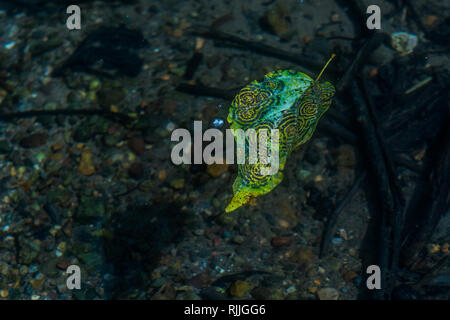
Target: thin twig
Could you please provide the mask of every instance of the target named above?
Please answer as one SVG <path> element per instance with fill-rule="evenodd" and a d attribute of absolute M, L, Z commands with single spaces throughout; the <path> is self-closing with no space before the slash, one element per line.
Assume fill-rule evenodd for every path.
<path fill-rule="evenodd" d="M 385 39 L 386 35 L 379 33 L 372 33 L 370 37 L 359 49 L 352 60 L 350 64 L 346 69 L 344 74 L 336 86 L 337 91 L 341 91 L 348 86 L 351 80 L 354 79 L 359 72 L 362 65 L 367 61 L 371 54 Z"/>
<path fill-rule="evenodd" d="M 134 119 L 129 116 L 125 114 L 121 113 L 117 113 L 105 110 L 89 109 L 77 109 L 73 110 L 67 109 L 58 109 L 54 110 L 31 110 L 22 112 L 4 113 L 0 113 L 0 121 L 9 122 L 17 119 L 34 117 L 45 116 L 57 116 L 61 115 L 68 116 L 74 115 L 79 116 L 85 116 L 96 115 L 104 117 L 120 123 L 129 124 Z"/>
<path fill-rule="evenodd" d="M 332 213 L 328 219 L 326 227 L 322 239 L 319 257 L 322 258 L 328 253 L 328 249 L 330 244 L 330 241 L 334 233 L 335 224 L 339 215 L 348 203 L 352 200 L 359 188 L 361 183 L 366 177 L 366 172 L 362 172 L 358 177 L 353 184 L 351 188 L 336 208 Z"/>
<path fill-rule="evenodd" d="M 310 68 L 317 70 L 319 70 L 323 67 L 323 63 L 300 55 L 291 53 L 278 48 L 269 46 L 258 42 L 246 40 L 237 36 L 202 26 L 196 26 L 190 30 L 192 34 L 199 35 L 203 37 L 221 41 L 236 45 L 243 49 L 253 51 L 260 54 L 276 58 L 297 64 L 301 72 L 304 72 L 311 75 L 315 73 Z M 331 65 L 328 71 L 332 72 L 336 72 L 337 68 Z"/>
<path fill-rule="evenodd" d="M 365 152 L 370 176 L 371 185 L 376 186 L 373 190 L 377 200 L 375 204 L 380 215 L 379 251 L 378 264 L 382 272 L 382 288 L 373 294 L 376 299 L 383 299 L 390 298 L 394 283 L 397 266 L 396 262 L 398 254 L 398 229 L 403 210 L 401 200 L 402 196 L 394 182 L 396 178 L 385 144 L 376 124 L 376 120 L 369 106 L 366 102 L 360 89 L 355 80 L 352 84 L 352 93 L 354 104 L 356 111 L 356 117 L 359 124 L 362 136 L 363 148 Z M 397 244 L 397 248 L 392 247 Z"/>

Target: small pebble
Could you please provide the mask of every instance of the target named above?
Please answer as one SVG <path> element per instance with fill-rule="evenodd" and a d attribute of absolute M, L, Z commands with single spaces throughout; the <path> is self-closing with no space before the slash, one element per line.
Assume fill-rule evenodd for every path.
<path fill-rule="evenodd" d="M 19 270 L 19 273 L 24 276 L 24 275 L 28 274 L 28 267 L 24 265 L 22 265 Z"/>
<path fill-rule="evenodd" d="M 4 46 L 5 49 L 9 50 L 13 48 L 14 48 L 14 47 L 16 43 L 13 41 L 9 41 L 11 42 L 6 43 Z"/>
<path fill-rule="evenodd" d="M 140 179 L 143 175 L 144 170 L 143 169 L 143 164 L 140 162 L 134 162 L 130 167 L 128 170 L 129 176 L 135 179 Z"/>
<path fill-rule="evenodd" d="M 439 19 L 437 16 L 433 15 L 430 15 L 426 16 L 423 22 L 423 23 L 426 27 L 430 27 L 434 25 Z"/>
<path fill-rule="evenodd" d="M 145 143 L 143 139 L 142 138 L 134 137 L 130 139 L 128 143 L 128 147 L 129 147 L 131 151 L 137 155 L 142 155 L 145 151 Z"/>
<path fill-rule="evenodd" d="M 339 296 L 339 292 L 336 289 L 332 288 L 323 288 L 319 290 L 318 290 L 317 294 L 320 300 L 338 300 Z"/>
<path fill-rule="evenodd" d="M 162 170 L 158 172 L 158 179 L 162 181 L 163 181 L 167 178 L 167 174 L 165 170 Z"/>
<path fill-rule="evenodd" d="M 204 45 L 205 41 L 205 39 L 200 37 L 197 37 L 196 39 L 195 50 L 198 51 L 202 49 Z"/>
<path fill-rule="evenodd" d="M 57 266 L 58 269 L 66 271 L 69 265 L 69 262 L 65 260 L 61 260 L 63 261 L 58 262 L 56 266 Z"/>
<path fill-rule="evenodd" d="M 9 291 L 7 290 L 1 290 L 0 292 L 0 296 L 3 298 L 7 298 L 9 295 Z"/>
<path fill-rule="evenodd" d="M 310 293 L 315 294 L 318 290 L 318 288 L 316 287 L 309 287 L 308 290 Z"/>
<path fill-rule="evenodd" d="M 206 170 L 209 175 L 214 178 L 220 177 L 222 174 L 228 171 L 228 165 L 226 164 L 219 164 L 213 163 L 215 164 L 208 165 Z"/>
<path fill-rule="evenodd" d="M 168 132 L 172 132 L 176 127 L 176 124 L 173 122 L 168 122 L 166 125 L 166 129 Z"/>
<path fill-rule="evenodd" d="M 48 137 L 47 133 L 43 132 L 41 133 L 35 133 L 25 137 L 21 139 L 19 143 L 21 147 L 28 148 L 32 148 L 40 146 L 46 143 L 48 138 Z"/>
<path fill-rule="evenodd" d="M 289 228 L 291 226 L 288 221 L 287 221 L 284 219 L 278 219 L 277 221 L 279 226 L 283 228 Z"/>
<path fill-rule="evenodd" d="M 30 283 L 33 288 L 33 289 L 37 290 L 41 290 L 45 282 L 45 278 L 44 274 L 40 273 L 38 273 L 35 277 L 34 279 L 30 280 Z"/>
<path fill-rule="evenodd" d="M 341 228 L 340 230 L 339 228 L 339 233 L 340 237 L 344 240 L 348 240 L 349 239 L 347 234 L 346 230 Z"/>
<path fill-rule="evenodd" d="M 215 118 L 217 119 L 214 119 L 212 123 L 215 128 L 221 128 L 223 126 L 224 122 L 224 120 L 220 118 Z"/>
<path fill-rule="evenodd" d="M 184 188 L 185 180 L 182 178 L 178 178 L 180 179 L 175 179 L 170 182 L 170 186 L 175 189 L 182 189 Z"/>
<path fill-rule="evenodd" d="M 248 282 L 240 280 L 236 280 L 238 281 L 233 282 L 229 289 L 230 290 L 230 294 L 235 297 L 240 298 L 244 297 L 249 291 L 251 287 L 251 284 Z"/>
<path fill-rule="evenodd" d="M 433 254 L 440 251 L 440 245 L 438 244 L 430 244 L 427 246 L 429 254 Z"/>
<path fill-rule="evenodd" d="M 292 255 L 290 259 L 292 261 L 297 263 L 301 265 L 305 265 L 311 263 L 315 256 L 311 248 L 307 247 L 298 247 Z"/>
<path fill-rule="evenodd" d="M 340 21 L 340 17 L 339 14 L 335 13 L 333 14 L 332 14 L 330 19 L 332 23 L 333 22 L 338 22 Z"/>
<path fill-rule="evenodd" d="M 64 253 L 67 247 L 67 243 L 66 242 L 62 242 L 57 246 L 57 250 L 62 251 L 60 252 Z"/>
<path fill-rule="evenodd" d="M 288 237 L 273 237 L 271 241 L 272 246 L 276 247 L 289 246 L 292 242 L 292 238 Z"/>
<path fill-rule="evenodd" d="M 188 284 L 196 288 L 198 288 L 200 289 L 208 286 L 208 284 L 211 280 L 211 277 L 206 273 L 201 273 L 188 280 Z"/>
<path fill-rule="evenodd" d="M 89 176 L 95 173 L 95 168 L 93 164 L 93 156 L 91 152 L 88 148 L 87 148 L 82 151 L 79 165 L 78 170 L 81 174 L 85 176 Z"/>
<path fill-rule="evenodd" d="M 357 273 L 351 270 L 349 271 L 347 271 L 343 276 L 343 277 L 346 281 L 350 281 L 356 278 L 357 277 L 358 277 Z"/>
<path fill-rule="evenodd" d="M 406 55 L 412 53 L 415 47 L 417 46 L 418 42 L 418 38 L 415 34 L 404 32 L 395 32 L 391 34 L 391 44 L 394 49 L 401 55 Z"/>
<path fill-rule="evenodd" d="M 291 286 L 286 289 L 286 293 L 288 294 L 296 292 L 296 287 L 293 285 Z"/>

